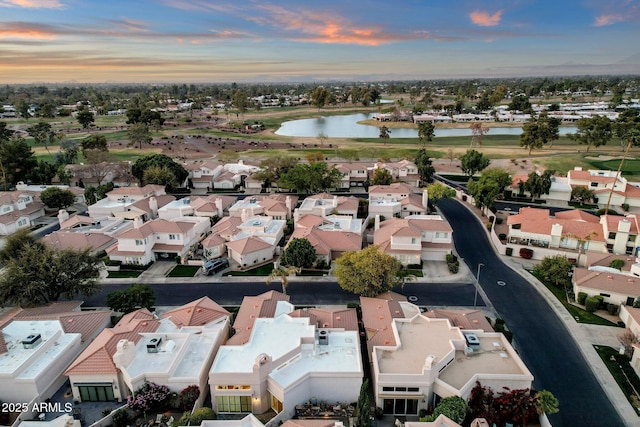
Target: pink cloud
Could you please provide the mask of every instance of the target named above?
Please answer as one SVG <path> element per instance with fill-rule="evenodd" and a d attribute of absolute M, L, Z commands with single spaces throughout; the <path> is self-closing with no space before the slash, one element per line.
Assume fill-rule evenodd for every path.
<path fill-rule="evenodd" d="M 499 10 L 493 14 L 489 14 L 488 12 L 478 11 L 474 11 L 469 14 L 471 22 L 479 26 L 496 26 L 500 23 L 503 12 L 503 10 Z"/>
<path fill-rule="evenodd" d="M 35 8 L 58 9 L 66 7 L 58 0 L 0 0 L 0 7 L 9 7 L 30 8 Z"/>
<path fill-rule="evenodd" d="M 614 14 L 611 14 L 607 15 L 603 15 L 597 16 L 595 22 L 594 21 L 594 26 L 598 27 L 612 24 L 625 21 L 625 18 L 622 16 Z"/>
<path fill-rule="evenodd" d="M 0 24 L 0 39 L 24 39 L 47 40 L 51 40 L 56 38 L 56 33 L 46 26 L 32 25 L 20 22 L 13 23 L 8 23 Z"/>

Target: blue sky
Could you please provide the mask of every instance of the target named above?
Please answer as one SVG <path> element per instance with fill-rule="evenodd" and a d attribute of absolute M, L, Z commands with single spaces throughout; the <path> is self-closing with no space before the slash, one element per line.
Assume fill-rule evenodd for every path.
<path fill-rule="evenodd" d="M 640 0 L 491 0 L 437 0 L 331 0 L 237 1 L 215 0 L 0 0 L 0 83 L 61 82 L 281 82 L 337 80 L 424 79 L 441 78 L 640 73 Z"/>

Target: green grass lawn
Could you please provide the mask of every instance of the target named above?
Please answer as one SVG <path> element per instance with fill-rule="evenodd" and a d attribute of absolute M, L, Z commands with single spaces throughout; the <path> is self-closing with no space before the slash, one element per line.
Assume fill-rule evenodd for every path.
<path fill-rule="evenodd" d="M 626 355 L 620 355 L 617 350 L 610 347 L 596 345 L 594 347 L 609 371 L 616 381 L 621 390 L 625 395 L 630 404 L 636 409 L 636 414 L 640 415 L 640 396 L 636 393 L 640 392 L 640 380 L 630 364 L 629 359 Z"/>
<path fill-rule="evenodd" d="M 551 284 L 546 282 L 539 277 L 532 273 L 537 279 L 547 287 L 564 306 L 575 319 L 576 317 L 578 322 L 583 323 L 610 326 L 617 326 L 616 324 L 593 313 L 591 313 L 579 307 L 570 304 L 567 300 L 565 291 Z"/>
<path fill-rule="evenodd" d="M 419 277 L 423 277 L 423 272 L 422 270 L 414 269 L 403 269 L 399 271 L 397 275 L 399 278 L 403 278 L 409 276 Z"/>
<path fill-rule="evenodd" d="M 269 276 L 273 270 L 273 263 L 270 263 L 250 270 L 244 271 L 232 271 L 223 274 L 234 276 Z"/>
<path fill-rule="evenodd" d="M 178 265 L 172 269 L 167 275 L 167 277 L 193 277 L 200 270 L 200 266 Z"/>
<path fill-rule="evenodd" d="M 122 270 L 118 271 L 108 271 L 108 278 L 135 278 L 139 277 L 142 272 L 143 271 L 127 270 Z"/>
<path fill-rule="evenodd" d="M 635 158 L 629 158 L 625 160 L 621 173 L 626 176 L 629 175 L 640 175 L 640 160 Z M 621 160 L 617 159 L 613 160 L 600 161 L 594 160 L 590 161 L 591 165 L 596 169 L 611 170 L 617 171 Z"/>

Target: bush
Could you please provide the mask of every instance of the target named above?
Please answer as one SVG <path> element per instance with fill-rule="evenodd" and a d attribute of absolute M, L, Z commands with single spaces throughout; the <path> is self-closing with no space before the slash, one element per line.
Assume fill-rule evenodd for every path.
<path fill-rule="evenodd" d="M 383 409 L 380 407 L 376 407 L 375 410 L 375 418 L 378 420 L 382 420 L 384 415 Z"/>
<path fill-rule="evenodd" d="M 504 240 L 506 240 L 507 235 L 504 233 L 500 233 L 498 236 L 501 241 Z"/>
<path fill-rule="evenodd" d="M 630 207 L 628 203 L 624 203 L 622 206 L 622 207 L 625 212 L 629 210 L 629 206 Z"/>
<path fill-rule="evenodd" d="M 496 224 L 502 224 L 503 222 L 503 218 L 498 217 L 497 219 L 496 217 Z"/>
<path fill-rule="evenodd" d="M 129 415 L 125 409 L 120 409 L 113 414 L 112 418 L 112 422 L 114 427 L 124 427 L 128 425 L 129 419 Z"/>
<path fill-rule="evenodd" d="M 419 411 L 419 418 L 423 418 L 427 416 L 427 410 L 423 408 L 422 407 Z"/>
<path fill-rule="evenodd" d="M 513 248 L 511 247 L 507 247 L 506 250 L 506 256 L 512 256 L 513 252 Z"/>
<path fill-rule="evenodd" d="M 190 413 L 191 412 L 184 412 L 183 414 L 177 421 L 174 425 L 179 426 L 185 426 L 189 423 Z"/>
<path fill-rule="evenodd" d="M 604 305 L 604 297 L 600 295 L 597 295 L 593 297 L 598 300 L 599 304 L 598 305 L 598 309 L 602 308 Z"/>
<path fill-rule="evenodd" d="M 519 252 L 520 257 L 526 259 L 531 259 L 533 256 L 533 250 L 526 248 L 521 248 Z"/>
<path fill-rule="evenodd" d="M 453 263 L 457 261 L 457 257 L 453 254 L 450 253 L 446 254 L 446 262 L 449 263 Z"/>
<path fill-rule="evenodd" d="M 454 274 L 458 273 L 459 269 L 459 264 L 457 261 L 454 263 L 447 263 L 448 268 L 450 272 L 450 273 Z"/>
<path fill-rule="evenodd" d="M 200 395 L 200 391 L 198 385 L 191 385 L 182 390 L 179 395 L 180 404 L 181 410 L 191 410 Z"/>
<path fill-rule="evenodd" d="M 496 318 L 494 324 L 496 326 L 500 325 L 504 326 L 505 322 L 504 319 L 500 318 Z"/>
<path fill-rule="evenodd" d="M 587 297 L 585 301 L 585 310 L 590 313 L 591 313 L 595 312 L 598 308 L 600 304 L 600 301 L 595 297 Z"/>
<path fill-rule="evenodd" d="M 195 410 L 191 415 L 189 419 L 190 425 L 195 426 L 199 426 L 203 420 L 217 420 L 217 415 L 212 408 L 202 407 Z"/>
<path fill-rule="evenodd" d="M 635 308 L 640 308 L 640 297 L 639 297 L 634 301 L 633 306 Z"/>
<path fill-rule="evenodd" d="M 624 267 L 625 261 L 622 259 L 615 259 L 611 261 L 609 265 L 610 268 L 614 268 L 620 270 Z"/>
<path fill-rule="evenodd" d="M 491 231 L 492 227 L 492 223 L 490 222 L 486 223 L 485 225 L 487 229 L 487 231 Z"/>
<path fill-rule="evenodd" d="M 588 296 L 588 294 L 584 292 L 579 292 L 577 302 L 581 305 L 585 305 L 585 301 Z"/>
<path fill-rule="evenodd" d="M 607 305 L 607 310 L 610 315 L 614 315 L 618 314 L 618 309 L 619 307 L 615 304 L 610 303 L 608 304 Z"/>

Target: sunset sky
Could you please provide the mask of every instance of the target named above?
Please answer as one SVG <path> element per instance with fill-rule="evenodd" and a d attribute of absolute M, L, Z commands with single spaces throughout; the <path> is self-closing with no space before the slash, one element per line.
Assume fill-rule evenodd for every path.
<path fill-rule="evenodd" d="M 488 1 L 444 0 L 296 0 L 268 1 L 180 0 L 0 0 L 0 83 L 63 82 L 282 82 L 343 80 L 422 79 L 456 77 L 485 77 L 640 73 L 640 0 L 494 0 Z"/>

